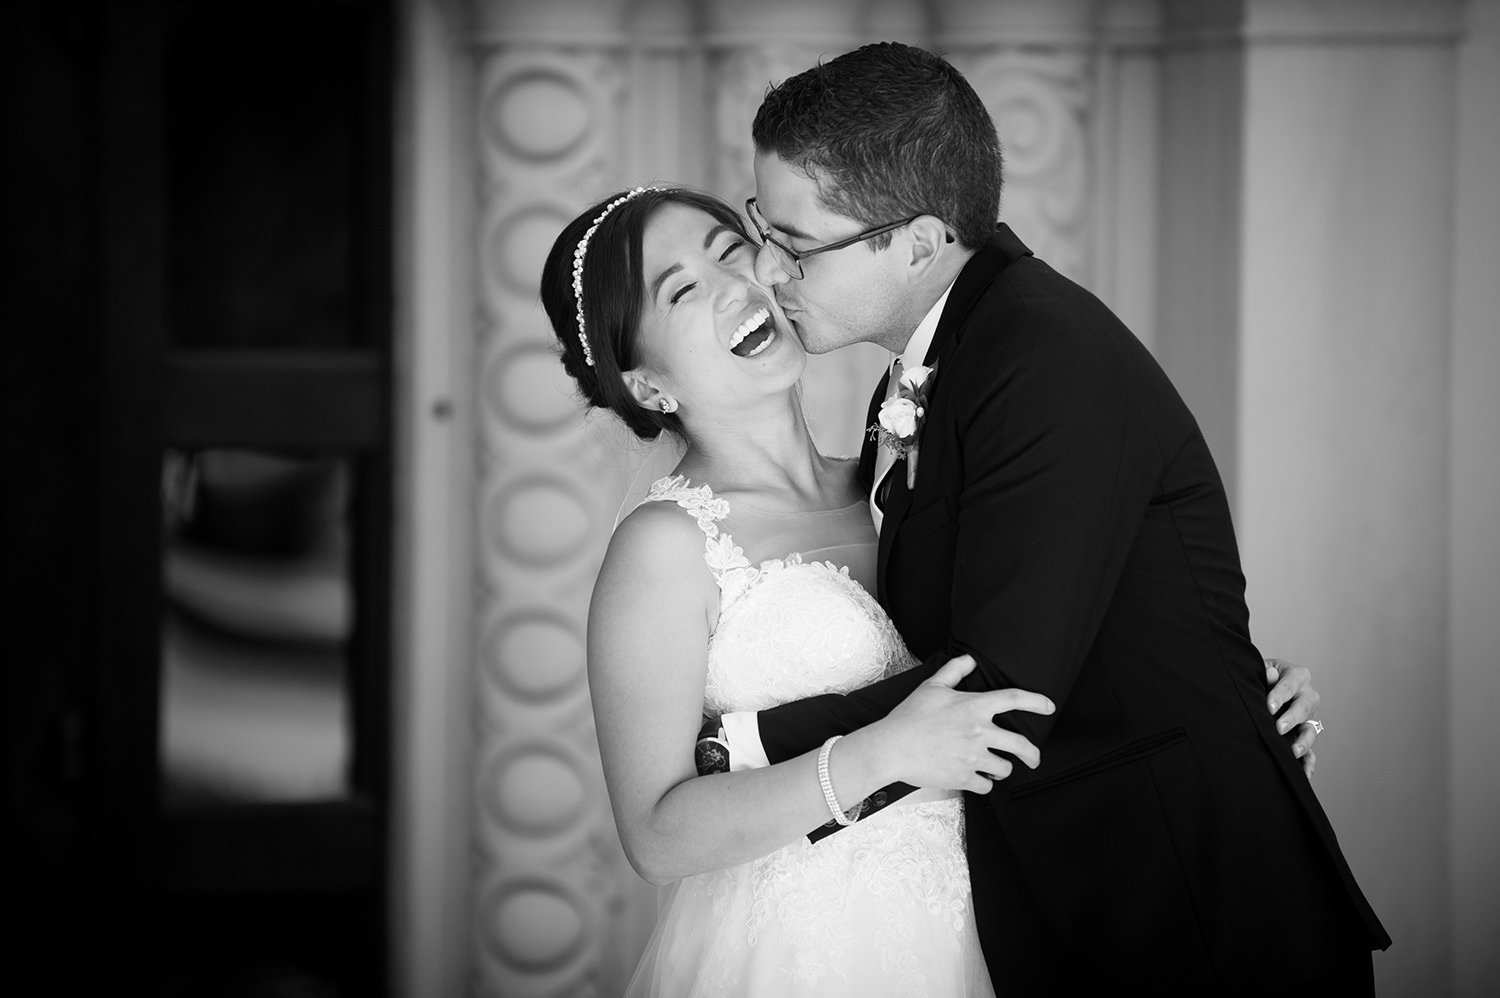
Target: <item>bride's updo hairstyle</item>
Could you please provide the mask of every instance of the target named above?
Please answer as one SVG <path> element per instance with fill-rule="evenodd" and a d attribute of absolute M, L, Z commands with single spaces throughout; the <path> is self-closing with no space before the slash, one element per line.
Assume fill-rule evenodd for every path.
<path fill-rule="evenodd" d="M 683 436 L 680 417 L 640 405 L 627 388 L 621 374 L 639 365 L 638 334 L 646 297 L 642 255 L 643 235 L 649 221 L 659 207 L 668 203 L 682 204 L 702 211 L 752 243 L 736 210 L 712 195 L 686 188 L 668 187 L 616 193 L 585 210 L 562 230 L 546 259 L 541 282 L 541 299 L 558 340 L 564 369 L 574 380 L 584 401 L 590 406 L 610 410 L 641 439 L 653 440 L 664 431 Z M 581 262 L 582 302 L 574 295 L 575 268 Z M 602 214 L 579 259 L 575 258 L 581 242 Z M 583 331 L 579 327 L 579 314 L 583 317 Z"/>

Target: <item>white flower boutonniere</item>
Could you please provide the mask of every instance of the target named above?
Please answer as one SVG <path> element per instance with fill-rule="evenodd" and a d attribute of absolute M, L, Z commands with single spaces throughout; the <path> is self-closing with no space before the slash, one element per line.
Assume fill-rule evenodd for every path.
<path fill-rule="evenodd" d="M 908 488 L 914 488 L 917 445 L 925 420 L 929 394 L 935 374 L 935 366 L 919 366 L 903 371 L 896 395 L 883 402 L 878 414 L 878 422 L 868 427 L 867 433 L 882 445 L 890 447 L 898 458 L 906 457 L 908 461 Z"/>

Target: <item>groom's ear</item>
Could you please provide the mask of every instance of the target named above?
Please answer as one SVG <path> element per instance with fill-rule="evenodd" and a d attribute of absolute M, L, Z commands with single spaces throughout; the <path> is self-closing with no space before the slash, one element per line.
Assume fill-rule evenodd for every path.
<path fill-rule="evenodd" d="M 931 215 L 922 215 L 908 223 L 906 244 L 908 253 L 907 266 L 914 278 L 924 276 L 937 260 L 946 245 L 951 244 L 954 240 L 946 224 L 940 219 Z"/>

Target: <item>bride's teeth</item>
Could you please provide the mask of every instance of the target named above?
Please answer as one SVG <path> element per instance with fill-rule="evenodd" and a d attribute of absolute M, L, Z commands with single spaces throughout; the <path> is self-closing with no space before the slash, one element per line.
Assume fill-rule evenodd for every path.
<path fill-rule="evenodd" d="M 766 339 L 749 353 L 746 357 L 754 357 L 767 348 L 773 341 L 777 337 L 774 331 L 767 335 Z"/>
<path fill-rule="evenodd" d="M 760 308 L 737 328 L 732 335 L 729 345 L 731 350 L 741 342 L 748 334 L 761 326 L 769 317 L 769 311 L 765 308 Z"/>

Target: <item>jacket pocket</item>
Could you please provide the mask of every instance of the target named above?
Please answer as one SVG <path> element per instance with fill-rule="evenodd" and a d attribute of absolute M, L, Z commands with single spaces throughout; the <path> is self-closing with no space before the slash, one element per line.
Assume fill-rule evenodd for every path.
<path fill-rule="evenodd" d="M 1067 770 L 1022 786 L 1008 795 L 1007 800 L 1019 800 L 1154 755 L 1188 739 L 1184 728 L 1174 728 L 1141 738 Z"/>

